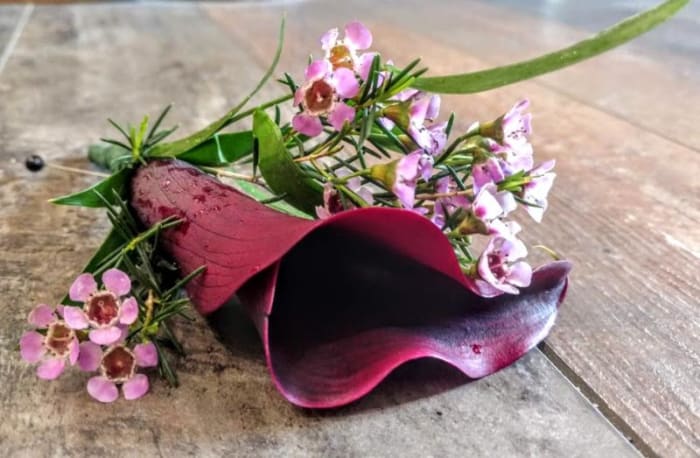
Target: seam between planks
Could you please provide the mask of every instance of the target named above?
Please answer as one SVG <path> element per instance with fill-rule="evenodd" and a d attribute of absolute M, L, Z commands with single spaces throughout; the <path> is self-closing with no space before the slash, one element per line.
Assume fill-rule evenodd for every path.
<path fill-rule="evenodd" d="M 555 367 L 583 396 L 587 401 L 591 403 L 610 424 L 621 434 L 625 437 L 628 441 L 639 453 L 645 457 L 655 458 L 660 457 L 643 438 L 596 392 L 594 388 L 590 385 L 567 364 L 545 340 L 536 347 Z"/>
<path fill-rule="evenodd" d="M 0 73 L 1 75 L 10 56 L 13 52 L 20 38 L 22 33 L 28 22 L 34 9 L 34 4 L 29 2 L 23 9 L 15 27 L 8 43 L 0 56 Z"/>

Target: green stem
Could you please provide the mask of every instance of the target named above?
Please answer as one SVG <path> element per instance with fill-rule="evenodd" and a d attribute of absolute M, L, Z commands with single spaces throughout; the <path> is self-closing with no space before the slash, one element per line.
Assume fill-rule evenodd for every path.
<path fill-rule="evenodd" d="M 245 111 L 238 114 L 232 117 L 225 123 L 223 127 L 225 127 L 246 117 L 250 116 L 257 110 L 264 110 L 271 107 L 281 104 L 293 98 L 293 94 L 289 94 L 277 98 Z"/>

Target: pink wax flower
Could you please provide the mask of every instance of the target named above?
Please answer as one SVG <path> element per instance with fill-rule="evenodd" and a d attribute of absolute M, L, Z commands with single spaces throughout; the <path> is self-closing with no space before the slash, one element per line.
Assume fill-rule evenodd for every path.
<path fill-rule="evenodd" d="M 381 118 L 380 122 L 388 129 L 392 129 L 396 123 L 406 130 L 415 144 L 426 152 L 437 157 L 444 149 L 447 142 L 447 136 L 445 131 L 447 126 L 446 122 L 435 124 L 425 124 L 431 123 L 437 119 L 442 99 L 436 94 L 431 94 L 413 89 L 405 89 L 391 99 L 402 103 L 391 105 L 384 110 L 386 117 Z"/>
<path fill-rule="evenodd" d="M 302 112 L 293 117 L 292 124 L 295 130 L 310 137 L 318 136 L 324 130 L 320 117 L 327 117 L 328 122 L 337 130 L 341 129 L 345 122 L 352 122 L 355 116 L 355 109 L 342 101 L 355 97 L 359 90 L 359 84 L 353 71 L 343 67 L 333 69 L 330 63 L 325 60 L 318 60 L 311 63 L 307 68 L 305 73 L 306 81 L 295 93 L 294 104 L 302 108 Z"/>
<path fill-rule="evenodd" d="M 396 164 L 395 179 L 392 185 L 392 190 L 404 207 L 411 209 L 414 207 L 415 199 L 415 191 L 418 180 L 422 178 L 425 180 L 429 179 L 432 174 L 432 158 L 421 151 L 417 150 L 401 158 Z"/>
<path fill-rule="evenodd" d="M 474 165 L 472 169 L 472 176 L 474 192 L 478 193 L 485 184 L 492 183 L 496 184 L 505 179 L 506 175 L 501 165 L 501 161 L 495 157 L 491 157 L 485 161 Z"/>
<path fill-rule="evenodd" d="M 519 294 L 519 287 L 529 286 L 532 275 L 532 269 L 528 263 L 518 260 L 527 256 L 527 250 L 524 244 L 515 237 L 507 237 L 495 236 L 489 240 L 488 244 L 479 258 L 477 266 L 478 277 L 475 282 L 480 294 L 484 297 L 494 297 L 504 293 Z"/>
<path fill-rule="evenodd" d="M 326 219 L 336 213 L 342 212 L 344 209 L 343 205 L 337 190 L 333 187 L 332 183 L 325 183 L 323 193 L 323 206 L 316 206 L 315 208 L 317 217 L 320 219 Z"/>
<path fill-rule="evenodd" d="M 46 304 L 40 304 L 32 310 L 28 317 L 28 322 L 35 327 L 35 330 L 25 332 L 20 339 L 20 352 L 23 359 L 30 363 L 40 363 L 37 369 L 37 376 L 42 379 L 53 380 L 60 376 L 64 372 L 66 359 L 73 365 L 78 361 L 79 345 L 75 332 L 60 318 L 61 307 L 57 307 L 56 311 Z M 37 332 L 42 329 L 43 333 Z"/>
<path fill-rule="evenodd" d="M 531 181 L 523 186 L 522 199 L 526 202 L 534 205 L 526 205 L 526 210 L 535 221 L 541 222 L 544 214 L 548 206 L 547 196 L 553 184 L 556 174 L 551 171 L 555 164 L 554 159 L 541 164 L 530 172 Z"/>
<path fill-rule="evenodd" d="M 441 102 L 440 96 L 436 94 L 418 93 L 410 110 L 408 131 L 412 138 L 418 146 L 431 155 L 436 156 L 440 154 L 446 145 L 447 137 L 445 131 L 447 122 L 426 126 L 426 121 L 431 122 L 437 119 Z"/>
<path fill-rule="evenodd" d="M 114 402 L 119 396 L 119 390 L 118 385 L 120 385 L 125 399 L 130 400 L 135 400 L 145 395 L 149 388 L 148 376 L 136 372 L 136 368 L 156 367 L 158 363 L 158 354 L 154 344 L 150 343 L 136 345 L 132 350 L 121 344 L 109 347 L 105 352 L 100 355 L 99 362 L 100 375 L 89 378 L 87 385 L 87 391 L 95 399 L 104 403 Z"/>
<path fill-rule="evenodd" d="M 515 199 L 511 193 L 506 191 L 498 191 L 496 185 L 492 183 L 488 183 L 482 187 L 475 197 L 471 207 L 473 215 L 482 222 L 485 227 L 488 234 L 504 236 L 505 237 L 511 235 L 510 228 L 502 219 L 515 209 L 517 206 Z"/>
<path fill-rule="evenodd" d="M 83 309 L 76 307 L 64 307 L 64 318 L 67 325 L 72 329 L 78 330 L 90 328 L 89 339 L 93 342 L 100 345 L 111 345 L 122 339 L 125 327 L 135 322 L 138 317 L 139 310 L 136 299 L 132 296 L 123 299 L 131 290 L 131 282 L 127 274 L 118 269 L 108 269 L 102 276 L 102 281 L 105 289 L 100 290 L 92 274 L 82 274 L 75 280 L 70 289 L 69 296 L 71 300 L 84 303 Z"/>
<path fill-rule="evenodd" d="M 326 32 L 320 39 L 322 48 L 325 52 L 325 59 L 332 65 L 333 69 L 344 68 L 354 71 L 361 75 L 363 80 L 367 78 L 367 74 L 372 61 L 376 53 L 365 53 L 358 56 L 358 51 L 367 49 L 371 46 L 373 39 L 371 32 L 361 23 L 356 20 L 347 24 L 344 31 L 344 38 L 340 39 L 338 28 L 333 28 Z"/>
<path fill-rule="evenodd" d="M 467 209 L 470 207 L 470 200 L 464 195 L 453 195 L 455 196 L 443 197 L 436 199 L 431 220 L 436 226 L 443 229 L 447 221 L 447 217 L 460 208 Z M 449 176 L 436 180 L 435 192 L 441 194 L 446 194 L 455 192 L 458 188 L 456 182 Z"/>
<path fill-rule="evenodd" d="M 342 203 L 339 193 L 334 187 L 332 183 L 325 183 L 323 194 L 323 206 L 315 206 L 316 216 L 320 219 L 325 219 L 336 213 L 346 210 Z M 367 185 L 362 185 L 360 177 L 349 178 L 346 184 L 347 188 L 355 193 L 364 200 L 367 204 L 372 205 L 374 201 L 373 193 Z M 342 177 L 348 174 L 347 170 L 342 170 L 337 173 L 337 177 Z M 351 208 L 355 207 L 349 202 Z"/>
<path fill-rule="evenodd" d="M 502 118 L 501 123 L 502 134 L 501 143 L 514 148 L 529 142 L 528 138 L 532 133 L 532 125 L 531 123 L 532 117 L 531 113 L 524 112 L 529 106 L 529 100 L 525 99 L 516 103 Z"/>

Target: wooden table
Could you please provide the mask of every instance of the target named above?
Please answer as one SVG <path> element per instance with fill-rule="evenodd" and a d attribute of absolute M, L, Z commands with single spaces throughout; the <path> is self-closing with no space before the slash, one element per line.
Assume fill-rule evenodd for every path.
<path fill-rule="evenodd" d="M 700 179 L 700 91 L 700 42 L 697 37 L 700 10 L 695 3 L 668 24 L 631 45 L 566 71 L 484 94 L 447 98 L 443 105 L 458 112 L 460 129 L 476 119 L 489 119 L 526 94 L 533 102 L 537 156 L 557 159 L 558 176 L 550 210 L 543 225 L 528 224 L 529 242 L 546 242 L 575 262 L 569 296 L 547 343 L 500 373 L 471 383 L 439 364 L 421 362 L 404 367 L 362 401 L 332 412 L 300 410 L 288 404 L 273 390 L 254 330 L 241 318 L 239 328 L 219 337 L 201 320 L 176 324 L 189 355 L 177 364 L 183 386 L 173 390 L 158 380 L 143 401 L 99 405 L 84 392 L 85 378 L 75 372 L 51 384 L 36 380 L 33 369 L 20 361 L 16 347 L 27 312 L 35 303 L 59 299 L 106 232 L 107 220 L 100 212 L 48 205 L 46 199 L 87 186 L 94 179 L 47 170 L 34 175 L 23 168 L 24 157 L 37 153 L 58 164 L 86 168 L 85 146 L 109 132 L 105 117 L 134 121 L 174 100 L 173 118 L 188 132 L 218 116 L 252 86 L 270 59 L 280 13 L 288 12 L 287 46 L 280 68 L 301 74 L 306 54 L 316 50 L 316 38 L 328 28 L 358 17 L 373 29 L 377 49 L 401 64 L 420 54 L 434 74 L 477 69 L 530 56 L 568 44 L 628 13 L 626 2 L 587 2 L 588 8 L 556 2 L 394 0 L 376 5 L 370 0 L 335 3 L 319 1 L 136 5 L 0 6 L 0 298 L 0 449 L 3 455 L 179 456 L 183 455 L 524 456 L 698 456 L 700 452 Z M 271 85 L 258 100 L 280 93 Z"/>

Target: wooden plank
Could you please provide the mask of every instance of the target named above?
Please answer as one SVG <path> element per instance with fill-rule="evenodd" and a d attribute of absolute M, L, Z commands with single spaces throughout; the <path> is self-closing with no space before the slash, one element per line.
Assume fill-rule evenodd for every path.
<path fill-rule="evenodd" d="M 555 6 L 546 0 L 533 0 L 526 2 L 515 0 L 491 0 L 487 4 L 496 6 L 501 10 L 506 9 L 510 12 L 522 12 L 532 16 L 562 23 L 591 32 L 598 31 L 614 22 L 659 4 L 657 0 L 638 0 L 634 2 L 623 0 L 589 0 L 585 2 L 558 2 Z M 676 16 L 670 26 L 659 28 L 638 38 L 628 46 L 636 52 L 657 51 L 659 55 L 684 56 L 694 61 L 689 63 L 699 64 L 695 58 L 700 50 L 700 45 L 695 32 L 700 24 L 700 3 L 690 1 Z"/>
<path fill-rule="evenodd" d="M 580 102 L 535 81 L 467 97 L 447 97 L 442 106 L 460 114 L 457 129 L 465 129 L 473 120 L 494 118 L 525 94 L 534 101 L 536 144 L 539 159 L 557 158 L 558 173 L 551 208 L 542 226 L 525 220 L 527 241 L 549 244 L 575 262 L 570 295 L 549 341 L 552 351 L 601 398 L 603 403 L 619 417 L 621 426 L 640 437 L 642 450 L 668 456 L 693 456 L 700 453 L 700 420 L 697 403 L 700 398 L 700 325 L 697 312 L 700 294 L 696 273 L 700 271 L 700 214 L 697 152 L 584 102 Z M 294 46 L 287 50 L 287 68 L 301 75 L 306 54 L 316 49 L 317 37 L 328 27 L 342 24 L 349 18 L 361 18 L 374 29 L 376 47 L 387 57 L 403 64 L 420 54 L 435 74 L 486 67 L 486 62 L 464 51 L 462 29 L 452 28 L 452 45 L 431 37 L 441 26 L 431 5 L 388 3 L 379 8 L 373 3 L 355 3 L 350 7 L 303 4 L 288 9 L 289 41 Z M 215 9 L 213 14 L 232 35 L 246 34 L 235 25 L 240 21 L 258 24 L 260 39 L 255 41 L 255 51 L 263 55 L 270 44 L 261 38 L 272 34 L 276 13 L 262 8 L 243 12 Z M 630 92 L 647 90 L 644 82 L 622 78 L 622 72 L 611 72 L 608 87 L 626 87 Z M 580 80 L 595 77 L 596 66 L 578 70 Z M 698 124 L 697 111 L 690 111 L 687 122 Z M 475 43 L 488 51 L 488 42 Z M 498 61 L 508 60 L 494 54 Z M 483 21 L 474 20 L 473 28 Z"/>
<path fill-rule="evenodd" d="M 101 119 L 108 115 L 131 120 L 173 98 L 178 102 L 176 117 L 195 120 L 188 127 L 218 115 L 233 97 L 250 87 L 270 55 L 257 53 L 258 37 L 271 52 L 274 33 L 244 18 L 242 7 L 231 8 L 228 26 L 247 32 L 244 39 L 234 39 L 219 30 L 192 5 L 181 4 L 164 7 L 108 5 L 52 8 L 38 7 L 2 79 L 9 88 L 0 107 L 0 163 L 3 167 L 0 182 L 0 265 L 3 320 L 0 324 L 0 402 L 0 446 L 6 455 L 156 455 L 377 456 L 476 455 L 527 456 L 635 456 L 635 451 L 537 350 L 498 375 L 466 385 L 463 377 L 438 364 L 421 364 L 405 369 L 361 402 L 329 414 L 293 408 L 276 393 L 263 362 L 262 351 L 251 325 L 233 311 L 229 317 L 232 325 L 219 341 L 202 320 L 178 323 L 176 327 L 189 355 L 178 364 L 182 387 L 174 390 L 157 380 L 150 395 L 135 403 L 123 401 L 107 406 L 92 401 L 84 391 L 85 377 L 73 372 L 50 384 L 36 380 L 32 369 L 20 361 L 15 347 L 29 306 L 60 296 L 106 231 L 106 220 L 98 212 L 47 205 L 46 198 L 85 186 L 93 180 L 50 171 L 32 174 L 22 168 L 21 157 L 38 151 L 50 160 L 86 168 L 85 145 L 106 131 Z M 270 30 L 275 28 L 280 8 L 271 13 Z M 304 21 L 294 26 L 297 34 Z"/>
<path fill-rule="evenodd" d="M 7 45 L 11 42 L 11 39 L 15 33 L 22 14 L 23 6 L 15 5 L 0 5 L 0 73 L 11 52 Z"/>
<path fill-rule="evenodd" d="M 695 127 L 692 114 L 700 102 L 700 93 L 697 89 L 700 76 L 700 43 L 695 32 L 698 28 L 697 7 L 692 4 L 660 28 L 643 37 L 640 44 L 634 43 L 569 69 L 539 78 L 539 83 L 579 101 L 593 106 L 693 149 L 700 150 L 700 132 Z M 508 63 L 539 55 L 573 43 L 621 18 L 620 12 L 604 21 L 600 18 L 610 12 L 608 7 L 600 6 L 597 10 L 586 2 L 578 5 L 598 13 L 579 14 L 579 17 L 594 17 L 597 25 L 592 31 L 573 28 L 550 18 L 537 18 L 482 1 L 447 0 L 430 5 L 429 13 L 432 21 L 430 35 L 445 45 L 456 47 L 479 59 L 479 63 L 465 70 L 475 70 Z M 416 19 L 414 12 L 427 8 L 418 0 L 410 0 L 400 8 L 381 8 L 376 16 L 400 26 L 410 25 Z M 632 2 L 632 9 L 639 11 L 643 6 Z M 662 41 L 660 45 L 651 46 L 650 42 Z M 557 7 L 549 15 L 556 15 Z"/>

